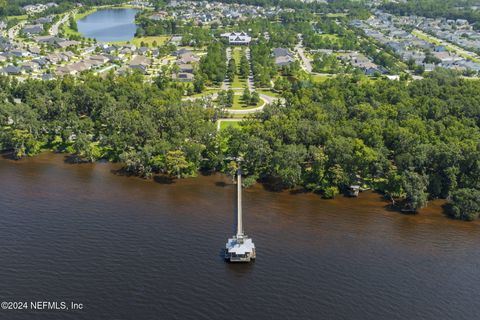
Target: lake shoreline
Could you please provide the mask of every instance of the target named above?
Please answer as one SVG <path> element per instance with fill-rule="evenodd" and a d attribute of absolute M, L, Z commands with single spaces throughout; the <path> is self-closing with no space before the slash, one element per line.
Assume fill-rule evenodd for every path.
<path fill-rule="evenodd" d="M 136 8 L 129 6 L 107 6 L 105 7 L 94 7 L 75 17 L 75 21 L 77 25 L 78 32 L 83 39 L 94 39 L 100 42 L 112 42 L 116 43 L 121 42 L 128 42 L 135 39 L 136 31 L 138 27 L 135 20 L 136 15 L 145 9 Z M 114 18 L 111 14 L 117 15 Z"/>

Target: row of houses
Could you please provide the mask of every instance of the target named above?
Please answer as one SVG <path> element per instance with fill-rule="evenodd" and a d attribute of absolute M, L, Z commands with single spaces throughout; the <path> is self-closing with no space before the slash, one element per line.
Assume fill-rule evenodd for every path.
<path fill-rule="evenodd" d="M 287 66 L 294 62 L 295 60 L 294 54 L 287 48 L 275 48 L 271 51 L 273 52 L 273 56 L 275 60 L 275 63 L 277 67 L 282 67 Z"/>
<path fill-rule="evenodd" d="M 406 62 L 413 61 L 416 65 L 423 66 L 426 71 L 430 71 L 437 67 L 441 67 L 458 70 L 465 70 L 480 71 L 480 64 L 469 60 L 455 53 L 450 51 L 444 46 L 435 44 L 420 38 L 409 32 L 399 27 L 400 23 L 395 16 L 380 11 L 376 11 L 374 16 L 365 21 L 354 20 L 351 25 L 364 31 L 366 35 L 374 39 L 380 43 L 389 47 L 400 57 Z M 426 52 L 431 52 L 431 54 L 439 63 L 435 64 L 429 61 Z"/>
<path fill-rule="evenodd" d="M 176 20 L 191 21 L 198 24 L 221 23 L 223 19 L 228 19 L 243 20 L 249 17 L 272 17 L 285 10 L 275 7 L 263 7 L 243 4 L 231 3 L 200 1 L 179 1 L 173 0 L 167 5 L 165 10 L 150 15 L 152 20 L 162 20 L 167 18 L 171 18 Z"/>
<path fill-rule="evenodd" d="M 53 2 L 48 2 L 50 3 L 42 4 L 43 3 L 28 5 L 24 6 L 23 9 L 27 14 L 31 14 L 38 13 L 42 12 L 50 8 L 59 6 L 57 4 Z"/>
<path fill-rule="evenodd" d="M 187 49 L 181 49 L 174 52 L 173 54 L 176 58 L 175 65 L 176 65 L 172 74 L 172 79 L 184 82 L 193 81 L 195 77 L 194 72 L 194 65 L 200 61 L 199 57 L 191 51 Z"/>

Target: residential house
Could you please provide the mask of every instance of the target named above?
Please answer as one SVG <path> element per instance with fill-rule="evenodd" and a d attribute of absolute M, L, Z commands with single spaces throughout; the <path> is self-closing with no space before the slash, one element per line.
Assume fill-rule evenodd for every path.
<path fill-rule="evenodd" d="M 190 64 L 178 64 L 178 68 L 179 72 L 184 73 L 193 73 L 194 69 L 192 65 Z"/>
<path fill-rule="evenodd" d="M 35 24 L 37 25 L 26 25 L 22 30 L 25 34 L 30 35 L 36 35 L 40 34 L 44 32 L 44 28 L 43 25 L 39 24 Z"/>
<path fill-rule="evenodd" d="M 152 62 L 150 59 L 143 56 L 137 55 L 139 56 L 136 56 L 130 61 L 129 66 L 131 69 L 138 70 L 143 73 L 146 73 L 147 69 L 151 64 Z"/>
<path fill-rule="evenodd" d="M 10 75 L 18 75 L 23 73 L 24 71 L 19 67 L 11 65 L 8 66 L 2 69 L 3 74 Z"/>
<path fill-rule="evenodd" d="M 63 49 L 73 46 L 81 45 L 79 41 L 71 40 L 67 40 L 61 39 L 57 41 L 56 42 L 56 46 L 59 48 Z"/>
<path fill-rule="evenodd" d="M 274 49 L 273 50 L 273 54 L 275 61 L 276 66 L 279 67 L 287 66 L 288 65 L 295 61 L 295 59 L 293 55 L 288 48 L 276 48 Z"/>
<path fill-rule="evenodd" d="M 35 20 L 34 23 L 39 24 L 41 24 L 52 23 L 54 16 L 52 15 L 50 15 L 46 17 L 41 17 Z"/>
<path fill-rule="evenodd" d="M 40 69 L 40 65 L 35 62 L 31 61 L 29 61 L 22 64 L 21 69 L 27 73 L 31 73 L 36 71 Z"/>
<path fill-rule="evenodd" d="M 191 52 L 188 52 L 178 56 L 177 61 L 178 64 L 189 64 L 194 63 L 200 61 L 200 58 L 196 55 Z"/>
<path fill-rule="evenodd" d="M 194 74 L 190 73 L 180 73 L 182 72 L 174 74 L 173 73 L 172 79 L 183 82 L 189 82 L 194 80 Z"/>
<path fill-rule="evenodd" d="M 20 58 L 27 57 L 31 55 L 30 52 L 27 51 L 22 49 L 14 49 L 16 50 L 12 50 L 9 52 L 11 56 L 20 57 Z"/>
<path fill-rule="evenodd" d="M 227 33 L 221 34 L 221 37 L 228 39 L 228 43 L 231 45 L 248 45 L 251 41 L 252 39 L 247 33 L 243 32 L 230 32 L 232 33 Z"/>

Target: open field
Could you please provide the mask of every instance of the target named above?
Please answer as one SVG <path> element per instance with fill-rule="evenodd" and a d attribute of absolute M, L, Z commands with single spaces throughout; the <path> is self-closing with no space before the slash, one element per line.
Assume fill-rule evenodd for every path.
<path fill-rule="evenodd" d="M 224 130 L 229 127 L 240 128 L 241 128 L 240 124 L 238 123 L 241 121 L 221 121 L 220 126 L 220 130 Z"/>
<path fill-rule="evenodd" d="M 151 47 L 155 46 L 154 44 L 155 42 L 157 46 L 165 45 L 164 44 L 169 41 L 170 37 L 171 36 L 148 36 L 144 37 L 136 37 L 133 39 L 129 41 L 125 41 L 113 42 L 114 44 L 118 44 L 120 45 L 125 44 L 129 44 L 127 43 L 133 44 L 138 47 L 140 47 L 142 43 L 146 45 L 147 47 Z"/>
<path fill-rule="evenodd" d="M 8 21 L 13 20 L 15 19 L 19 21 L 23 21 L 28 19 L 28 15 L 21 15 L 17 16 L 7 16 L 6 19 Z"/>
<path fill-rule="evenodd" d="M 208 89 L 204 91 L 204 92 L 187 96 L 189 98 L 199 98 L 209 96 L 214 94 L 220 91 L 219 89 Z"/>
<path fill-rule="evenodd" d="M 270 96 L 276 98 L 280 98 L 281 96 L 282 95 L 278 93 L 271 90 L 265 90 L 267 89 L 263 90 L 265 89 L 259 90 L 257 89 L 256 91 L 260 94 L 264 94 L 268 96 Z"/>

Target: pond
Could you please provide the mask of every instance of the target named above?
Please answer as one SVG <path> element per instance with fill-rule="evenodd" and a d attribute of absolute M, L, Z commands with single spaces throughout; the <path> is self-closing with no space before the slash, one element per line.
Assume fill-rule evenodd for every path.
<path fill-rule="evenodd" d="M 78 30 L 84 37 L 96 39 L 97 41 L 104 42 L 108 42 L 129 41 L 134 38 L 137 27 L 135 23 L 135 16 L 141 10 L 131 9 L 103 9 L 95 12 L 77 21 Z"/>

